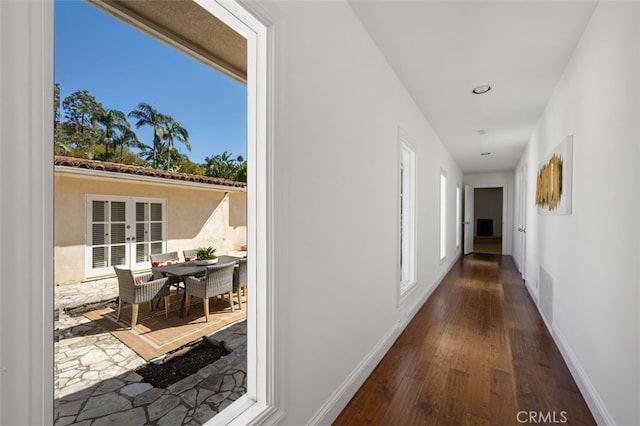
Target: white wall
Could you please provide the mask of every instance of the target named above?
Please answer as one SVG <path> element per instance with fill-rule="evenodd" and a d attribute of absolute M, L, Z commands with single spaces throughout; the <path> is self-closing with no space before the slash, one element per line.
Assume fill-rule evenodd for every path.
<path fill-rule="evenodd" d="M 455 250 L 455 184 L 463 182 L 460 171 L 347 4 L 340 2 L 260 3 L 276 20 L 277 88 L 276 98 L 275 171 L 275 249 L 279 337 L 277 355 L 282 369 L 276 385 L 283 394 L 284 425 L 301 425 L 310 421 L 328 425 L 341 410 L 399 330 L 407 315 L 411 315 L 457 257 Z M 410 137 L 417 152 L 418 232 L 417 256 L 418 286 L 406 303 L 399 306 L 397 288 L 399 274 L 398 260 L 399 127 Z M 438 250 L 438 225 L 439 173 L 441 167 L 448 172 L 450 217 L 447 260 L 440 264 Z"/>
<path fill-rule="evenodd" d="M 503 187 L 503 219 L 502 234 L 503 238 L 502 245 L 502 254 L 507 255 L 512 255 L 513 237 L 514 185 L 514 171 L 499 172 L 476 174 L 465 174 L 463 179 L 465 185 L 469 185 L 475 188 L 486 188 Z"/>
<path fill-rule="evenodd" d="M 53 136 L 52 125 L 44 127 L 39 123 L 53 123 L 52 92 L 53 68 L 41 63 L 52 64 L 53 42 L 51 34 L 45 33 L 42 22 L 52 22 L 53 6 L 51 2 L 0 2 L 0 294 L 0 425 L 43 425 L 52 423 L 53 401 L 51 397 L 53 386 L 53 217 L 53 153 L 50 146 Z"/>
<path fill-rule="evenodd" d="M 278 375 L 274 384 L 277 405 L 286 412 L 282 424 L 330 423 L 341 410 L 413 314 L 460 254 L 455 248 L 455 186 L 463 181 L 461 172 L 345 2 L 283 3 L 257 4 L 275 21 L 275 82 L 273 152 L 273 232 L 270 236 L 275 268 L 270 272 L 275 283 L 274 304 L 277 335 L 274 341 Z M 51 421 L 52 357 L 52 299 L 51 288 L 53 256 L 52 180 L 53 166 L 49 142 L 52 134 L 33 134 L 34 123 L 52 122 L 50 85 L 53 81 L 51 62 L 52 47 L 39 44 L 52 39 L 40 25 L 51 20 L 51 3 L 0 2 L 1 81 L 0 122 L 13 124 L 1 127 L 0 178 L 3 205 L 0 211 L 0 276 L 0 359 L 3 370 L 0 380 L 0 422 L 4 424 L 46 424 Z M 398 137 L 400 128 L 412 141 L 417 154 L 418 196 L 417 252 L 418 282 L 410 296 L 401 303 L 398 296 L 399 203 L 399 152 Z M 439 172 L 445 168 L 449 181 L 448 257 L 439 262 L 438 227 Z M 17 269 L 27 257 L 30 266 Z"/>
<path fill-rule="evenodd" d="M 526 149 L 519 167 L 526 165 L 528 173 L 526 271 L 527 284 L 534 297 L 538 297 L 539 266 L 543 267 L 553 278 L 553 334 L 582 388 L 586 398 L 600 423 L 623 425 L 640 424 L 639 403 L 640 398 L 639 335 L 640 232 L 637 223 L 640 193 L 639 159 L 640 113 L 640 4 L 628 2 L 602 2 L 597 7 Z M 534 200 L 536 175 L 540 161 L 568 135 L 574 135 L 573 180 L 573 213 L 569 215 L 537 215 Z"/>

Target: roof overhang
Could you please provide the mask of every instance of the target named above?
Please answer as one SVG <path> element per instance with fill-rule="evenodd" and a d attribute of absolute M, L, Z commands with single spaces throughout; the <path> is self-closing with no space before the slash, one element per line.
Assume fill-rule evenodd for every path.
<path fill-rule="evenodd" d="M 237 187 L 206 183 L 174 180 L 170 179 L 140 175 L 135 175 L 109 171 L 88 169 L 66 166 L 56 165 L 54 168 L 55 174 L 63 174 L 76 176 L 80 176 L 92 179 L 107 179 L 116 180 L 120 182 L 124 181 L 169 186 L 176 186 L 184 188 L 193 188 L 222 191 L 225 192 L 246 192 L 246 187 Z"/>
<path fill-rule="evenodd" d="M 247 80 L 247 40 L 238 33 L 204 9 L 192 0 L 86 0 L 91 4 L 179 50 L 211 66 L 226 75 L 245 84 Z"/>

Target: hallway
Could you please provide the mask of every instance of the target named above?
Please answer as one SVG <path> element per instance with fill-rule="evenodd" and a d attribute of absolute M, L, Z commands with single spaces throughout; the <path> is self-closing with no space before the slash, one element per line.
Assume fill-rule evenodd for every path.
<path fill-rule="evenodd" d="M 523 283 L 510 256 L 472 254 L 459 260 L 408 326 L 337 419 L 334 425 L 503 425 L 545 423 L 565 423 L 577 425 L 589 425 L 595 422 Z"/>

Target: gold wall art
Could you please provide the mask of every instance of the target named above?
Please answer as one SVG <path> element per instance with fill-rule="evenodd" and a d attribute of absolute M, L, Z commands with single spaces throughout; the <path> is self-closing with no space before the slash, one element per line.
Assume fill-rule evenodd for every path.
<path fill-rule="evenodd" d="M 537 177 L 536 200 L 536 204 L 539 206 L 546 206 L 550 210 L 555 210 L 559 204 L 562 193 L 562 168 L 563 162 L 561 157 L 555 154 L 553 154 L 551 158 L 547 163 L 543 165 L 539 172 Z"/>
<path fill-rule="evenodd" d="M 538 214 L 571 214 L 572 166 L 572 146 L 573 138 L 571 134 L 549 154 L 544 162 L 539 166 L 536 183 L 536 189 L 535 202 L 538 207 Z"/>

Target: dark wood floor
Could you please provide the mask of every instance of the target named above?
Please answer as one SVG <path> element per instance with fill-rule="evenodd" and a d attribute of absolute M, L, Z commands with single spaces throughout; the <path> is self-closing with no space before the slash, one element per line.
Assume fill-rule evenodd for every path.
<path fill-rule="evenodd" d="M 523 420 L 528 424 L 549 424 L 596 425 L 594 420 L 513 264 L 511 257 L 487 254 L 472 254 L 460 260 L 420 310 L 374 371 L 333 424 L 338 425 L 517 425 Z"/>

